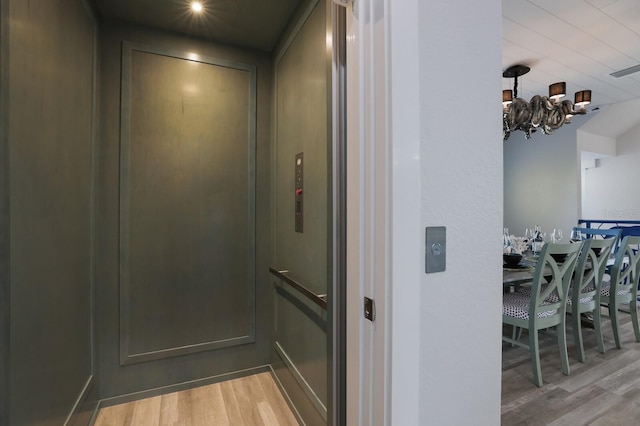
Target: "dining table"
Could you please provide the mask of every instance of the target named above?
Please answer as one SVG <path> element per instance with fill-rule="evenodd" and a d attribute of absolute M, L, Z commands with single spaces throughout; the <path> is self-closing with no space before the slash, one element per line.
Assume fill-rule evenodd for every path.
<path fill-rule="evenodd" d="M 532 281 L 537 260 L 537 257 L 533 255 L 525 255 L 518 265 L 511 266 L 504 264 L 503 267 L 503 286 L 506 290 L 521 285 Z M 607 261 L 607 265 L 610 266 L 614 264 L 615 258 L 613 254 L 612 254 Z M 628 258 L 623 258 L 623 264 L 628 263 Z M 585 267 L 589 268 L 589 264 Z"/>
<path fill-rule="evenodd" d="M 503 286 L 506 292 L 507 291 L 514 288 L 517 289 L 519 285 L 527 283 L 533 280 L 536 262 L 537 259 L 533 256 L 525 256 L 517 265 L 513 266 L 505 264 L 503 266 Z"/>

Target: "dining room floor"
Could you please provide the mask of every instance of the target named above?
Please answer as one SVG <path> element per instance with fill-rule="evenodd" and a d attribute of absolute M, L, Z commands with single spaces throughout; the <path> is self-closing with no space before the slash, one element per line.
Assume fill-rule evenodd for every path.
<path fill-rule="evenodd" d="M 582 328 L 586 359 L 584 363 L 577 361 L 571 326 L 567 324 L 567 340 L 571 374 L 567 376 L 562 374 L 555 330 L 544 330 L 539 333 L 542 376 L 545 386 L 538 388 L 533 382 L 533 375 L 528 351 L 502 343 L 502 398 L 501 425 L 608 425 L 640 425 L 640 343 L 635 341 L 630 315 L 620 313 L 622 349 L 616 349 L 609 319 L 604 319 L 603 328 L 606 353 L 602 354 L 597 351 L 594 329 Z M 521 338 L 526 339 L 526 330 Z"/>

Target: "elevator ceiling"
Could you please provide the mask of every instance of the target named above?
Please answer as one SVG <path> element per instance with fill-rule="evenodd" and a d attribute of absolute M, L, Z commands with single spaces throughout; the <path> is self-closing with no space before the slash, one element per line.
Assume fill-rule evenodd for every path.
<path fill-rule="evenodd" d="M 103 18 L 129 22 L 153 28 L 165 30 L 227 44 L 266 51 L 272 51 L 299 4 L 303 0 L 200 0 L 203 6 L 203 12 L 196 14 L 190 9 L 190 0 L 94 0 Z"/>

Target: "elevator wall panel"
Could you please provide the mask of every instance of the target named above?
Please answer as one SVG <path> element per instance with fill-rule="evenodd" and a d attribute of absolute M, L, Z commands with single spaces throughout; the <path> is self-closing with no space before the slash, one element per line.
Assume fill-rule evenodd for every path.
<path fill-rule="evenodd" d="M 35 3 L 15 0 L 3 2 L 3 36 L 3 79 L 8 77 L 8 91 L 3 93 L 3 145 L 3 174 L 8 177 L 1 202 L 9 207 L 9 224 L 2 232 L 9 240 L 7 280 L 2 279 L 2 286 L 9 286 L 9 307 L 1 315 L 9 321 L 9 340 L 2 343 L 0 350 L 9 359 L 1 366 L 10 370 L 1 375 L 4 382 L 2 387 L 3 411 L 0 415 L 0 424 L 20 425 L 25 424 L 58 425 L 75 416 L 75 407 L 79 406 L 93 384 L 92 317 L 91 309 L 92 293 L 92 186 L 94 173 L 92 165 L 92 147 L 94 140 L 94 90 L 97 26 L 90 12 L 81 0 L 60 0 Z"/>
<path fill-rule="evenodd" d="M 320 294 L 326 293 L 327 284 L 328 204 L 330 200 L 328 196 L 329 177 L 328 172 L 329 135 L 327 131 L 327 82 L 325 62 L 326 52 L 324 5 L 320 1 L 276 63 L 276 190 L 275 199 L 276 218 L 275 227 L 275 264 L 295 265 L 295 273 L 311 290 Z M 294 186 L 295 156 L 301 151 L 304 155 L 304 233 L 295 233 L 295 195 Z"/>
<path fill-rule="evenodd" d="M 98 236 L 96 272 L 102 397 L 107 398 L 191 383 L 202 383 L 227 374 L 268 364 L 273 306 L 263 301 L 272 297 L 268 284 L 270 168 L 271 89 L 272 85 L 271 61 L 268 54 L 225 46 L 113 21 L 104 22 L 101 40 L 102 121 L 98 187 Z"/>
<path fill-rule="evenodd" d="M 327 11 L 326 2 L 312 2 L 277 54 L 275 62 L 275 120 L 274 221 L 274 250 L 272 264 L 317 295 L 327 295 L 331 277 L 331 170 L 328 163 L 331 158 L 330 118 L 327 113 L 330 97 L 328 89 L 331 85 L 327 57 L 328 52 L 326 32 Z M 274 278 L 276 315 L 273 363 L 275 372 L 307 425 L 324 424 L 327 413 L 327 314 L 287 285 Z M 299 153 L 303 153 L 303 188 L 296 187 L 296 159 Z M 300 197 L 300 189 L 303 195 L 302 232 L 296 232 L 296 204 Z"/>
<path fill-rule="evenodd" d="M 254 340 L 255 269 L 255 170 L 255 67 L 238 63 L 196 61 L 158 50 L 126 43 L 123 53 L 123 97 L 121 169 L 121 361 L 125 363 L 248 343 Z"/>

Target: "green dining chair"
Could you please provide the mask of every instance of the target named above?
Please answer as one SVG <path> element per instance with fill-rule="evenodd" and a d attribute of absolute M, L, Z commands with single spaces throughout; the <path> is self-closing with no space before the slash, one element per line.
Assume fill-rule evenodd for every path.
<path fill-rule="evenodd" d="M 517 292 L 503 293 L 503 324 L 507 324 L 518 330 L 513 337 L 503 335 L 502 340 L 513 345 L 528 349 L 531 357 L 534 381 L 537 386 L 543 385 L 540 363 L 538 331 L 544 329 L 555 327 L 558 340 L 558 347 L 561 357 L 563 374 L 570 375 L 566 341 L 566 323 L 567 291 L 574 272 L 577 259 L 584 242 L 571 244 L 545 244 L 538 258 L 536 265 L 529 295 Z M 519 338 L 521 329 L 528 329 L 528 343 L 521 342 Z"/>
<path fill-rule="evenodd" d="M 640 244 L 640 236 L 627 236 L 624 237 L 616 254 L 614 262 L 610 269 L 610 280 L 603 280 L 602 286 L 600 291 L 598 303 L 607 307 L 613 330 L 614 337 L 616 348 L 622 348 L 620 337 L 618 318 L 621 309 L 625 304 L 629 304 L 629 312 L 631 316 L 636 341 L 640 342 L 640 331 L 638 323 L 637 308 L 638 286 L 640 278 L 640 252 L 637 251 Z M 604 353 L 604 349 L 600 352 Z"/>
<path fill-rule="evenodd" d="M 598 239 L 609 239 L 613 237 L 614 241 L 613 252 L 617 251 L 618 246 L 622 239 L 623 230 L 617 228 L 605 229 L 595 228 L 573 227 L 573 231 L 580 231 L 584 239 L 589 239 L 593 238 Z"/>
<path fill-rule="evenodd" d="M 585 357 L 582 333 L 582 314 L 593 313 L 593 322 L 598 349 L 602 353 L 604 353 L 604 345 L 602 333 L 602 326 L 599 303 L 596 295 L 600 293 L 604 274 L 610 254 L 616 242 L 615 238 L 600 239 L 590 238 L 585 240 L 576 265 L 574 277 L 568 292 L 567 305 L 567 313 L 571 315 L 571 321 L 576 349 L 577 359 L 581 362 L 585 362 Z"/>

